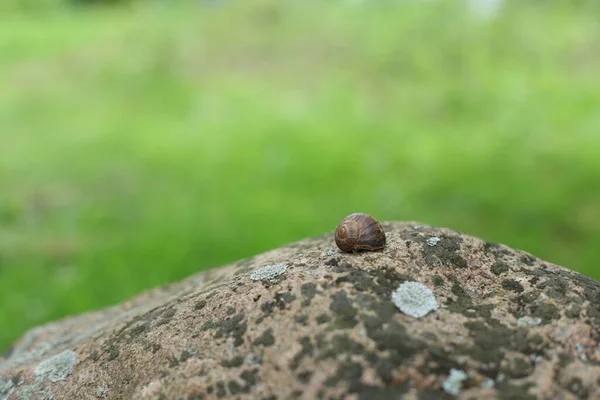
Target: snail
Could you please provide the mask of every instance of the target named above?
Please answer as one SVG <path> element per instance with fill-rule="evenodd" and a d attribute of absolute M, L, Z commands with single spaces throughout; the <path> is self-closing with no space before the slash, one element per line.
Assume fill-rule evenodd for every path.
<path fill-rule="evenodd" d="M 339 249 L 346 252 L 370 251 L 382 249 L 386 243 L 386 237 L 382 226 L 374 217 L 368 214 L 360 213 L 354 213 L 344 218 L 337 227 L 335 233 L 335 241 Z"/>

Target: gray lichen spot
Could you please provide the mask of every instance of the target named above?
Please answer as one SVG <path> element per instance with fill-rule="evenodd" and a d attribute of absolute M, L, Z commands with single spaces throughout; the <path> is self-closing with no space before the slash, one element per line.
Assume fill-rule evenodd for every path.
<path fill-rule="evenodd" d="M 480 387 L 484 389 L 490 389 L 494 387 L 495 383 L 493 379 L 489 378 L 487 379 L 481 383 Z"/>
<path fill-rule="evenodd" d="M 245 362 L 246 364 L 251 365 L 259 365 L 262 363 L 262 359 L 259 355 L 251 354 L 250 354 L 246 357 Z"/>
<path fill-rule="evenodd" d="M 459 395 L 462 388 L 462 383 L 469 377 L 464 371 L 455 369 L 451 369 L 450 374 L 446 381 L 443 382 L 442 386 L 445 391 L 450 394 L 455 396 Z"/>
<path fill-rule="evenodd" d="M 338 250 L 336 249 L 328 249 L 326 253 L 326 255 L 330 256 L 338 254 Z"/>
<path fill-rule="evenodd" d="M 31 385 L 27 385 L 23 387 L 19 393 L 19 400 L 54 400 L 54 395 L 53 391 L 49 388 L 44 388 L 40 382 L 38 382 Z"/>
<path fill-rule="evenodd" d="M 54 399 L 54 395 L 53 391 L 49 388 L 42 388 L 42 389 L 38 391 L 38 398 L 42 400 L 52 400 Z"/>
<path fill-rule="evenodd" d="M 78 360 L 76 353 L 70 350 L 66 350 L 40 363 L 35 370 L 35 374 L 36 380 L 43 382 L 47 381 L 54 382 L 65 380 L 70 375 Z"/>
<path fill-rule="evenodd" d="M 441 240 L 440 238 L 436 236 L 437 237 L 431 237 L 426 240 L 427 245 L 432 246 L 432 247 L 438 244 Z"/>
<path fill-rule="evenodd" d="M 100 386 L 97 391 L 96 396 L 100 398 L 103 398 L 107 396 L 110 390 L 111 389 L 107 386 Z"/>
<path fill-rule="evenodd" d="M 579 355 L 580 360 L 586 362 L 588 359 L 587 355 L 584 353 L 585 349 L 585 347 L 580 343 L 576 343 L 576 350 Z"/>
<path fill-rule="evenodd" d="M 256 270 L 251 273 L 250 278 L 255 281 L 265 280 L 268 281 L 276 281 L 280 275 L 281 275 L 285 272 L 287 268 L 287 264 L 278 264 L 276 265 L 270 265 L 262 267 Z"/>
<path fill-rule="evenodd" d="M 36 328 L 25 335 L 22 344 L 16 346 L 9 359 L 0 364 L 0 371 L 20 365 L 39 360 L 48 354 L 52 348 L 52 343 L 44 342 L 34 343 L 36 338 L 36 334 L 39 328 Z"/>
<path fill-rule="evenodd" d="M 539 363 L 543 361 L 544 357 L 540 355 L 531 354 L 530 356 L 530 360 L 536 363 Z"/>
<path fill-rule="evenodd" d="M 521 326 L 534 327 L 542 323 L 542 318 L 538 317 L 533 318 L 528 316 L 520 317 L 517 321 L 518 326 Z"/>
<path fill-rule="evenodd" d="M 392 300 L 398 309 L 404 313 L 415 318 L 421 318 L 428 314 L 429 312 L 437 310 L 438 306 L 436 299 L 432 291 L 426 286 L 418 282 L 413 282 L 409 281 L 401 284 L 392 294 Z"/>
<path fill-rule="evenodd" d="M 14 390 L 14 385 L 12 381 L 13 380 L 7 380 L 0 376 L 0 400 L 8 400 Z"/>

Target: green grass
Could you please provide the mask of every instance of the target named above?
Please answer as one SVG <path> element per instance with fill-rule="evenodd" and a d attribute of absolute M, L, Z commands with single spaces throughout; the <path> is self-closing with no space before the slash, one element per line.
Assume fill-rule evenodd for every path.
<path fill-rule="evenodd" d="M 413 220 L 452 228 L 528 251 L 547 260 L 600 279 L 600 67 L 598 9 L 558 5 L 533 8 L 517 1 L 494 20 L 475 19 L 453 3 L 397 6 L 355 5 L 263 1 L 247 6 L 192 8 L 150 6 L 87 12 L 52 11 L 3 14 L 0 34 L 0 350 L 36 324 L 125 300 L 141 290 L 183 278 L 193 273 L 333 229 L 344 215 L 358 211 L 368 212 L 383 220 Z"/>

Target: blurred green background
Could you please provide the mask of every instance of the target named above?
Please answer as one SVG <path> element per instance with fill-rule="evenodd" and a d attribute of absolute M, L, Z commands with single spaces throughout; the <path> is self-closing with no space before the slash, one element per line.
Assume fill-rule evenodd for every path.
<path fill-rule="evenodd" d="M 580 1 L 508 1 L 494 15 L 475 10 L 472 2 L 451 1 L 357 2 L 329 1 L 263 1 L 219 3 L 155 1 L 99 6 L 74 6 L 63 0 L 13 1 L 0 7 L 0 351 L 34 325 L 68 315 L 120 302 L 147 288 L 334 229 L 341 218 L 352 212 L 369 212 L 381 220 L 412 220 L 452 228 L 521 249 L 600 279 L 600 4 Z"/>

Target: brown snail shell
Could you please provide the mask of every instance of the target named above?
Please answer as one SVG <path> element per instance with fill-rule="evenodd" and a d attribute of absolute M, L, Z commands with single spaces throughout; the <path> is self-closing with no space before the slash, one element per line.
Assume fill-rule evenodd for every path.
<path fill-rule="evenodd" d="M 344 218 L 337 227 L 335 233 L 336 246 L 343 251 L 347 252 L 370 251 L 382 249 L 386 243 L 386 237 L 382 226 L 374 217 L 368 214 L 360 213 L 354 213 Z"/>

